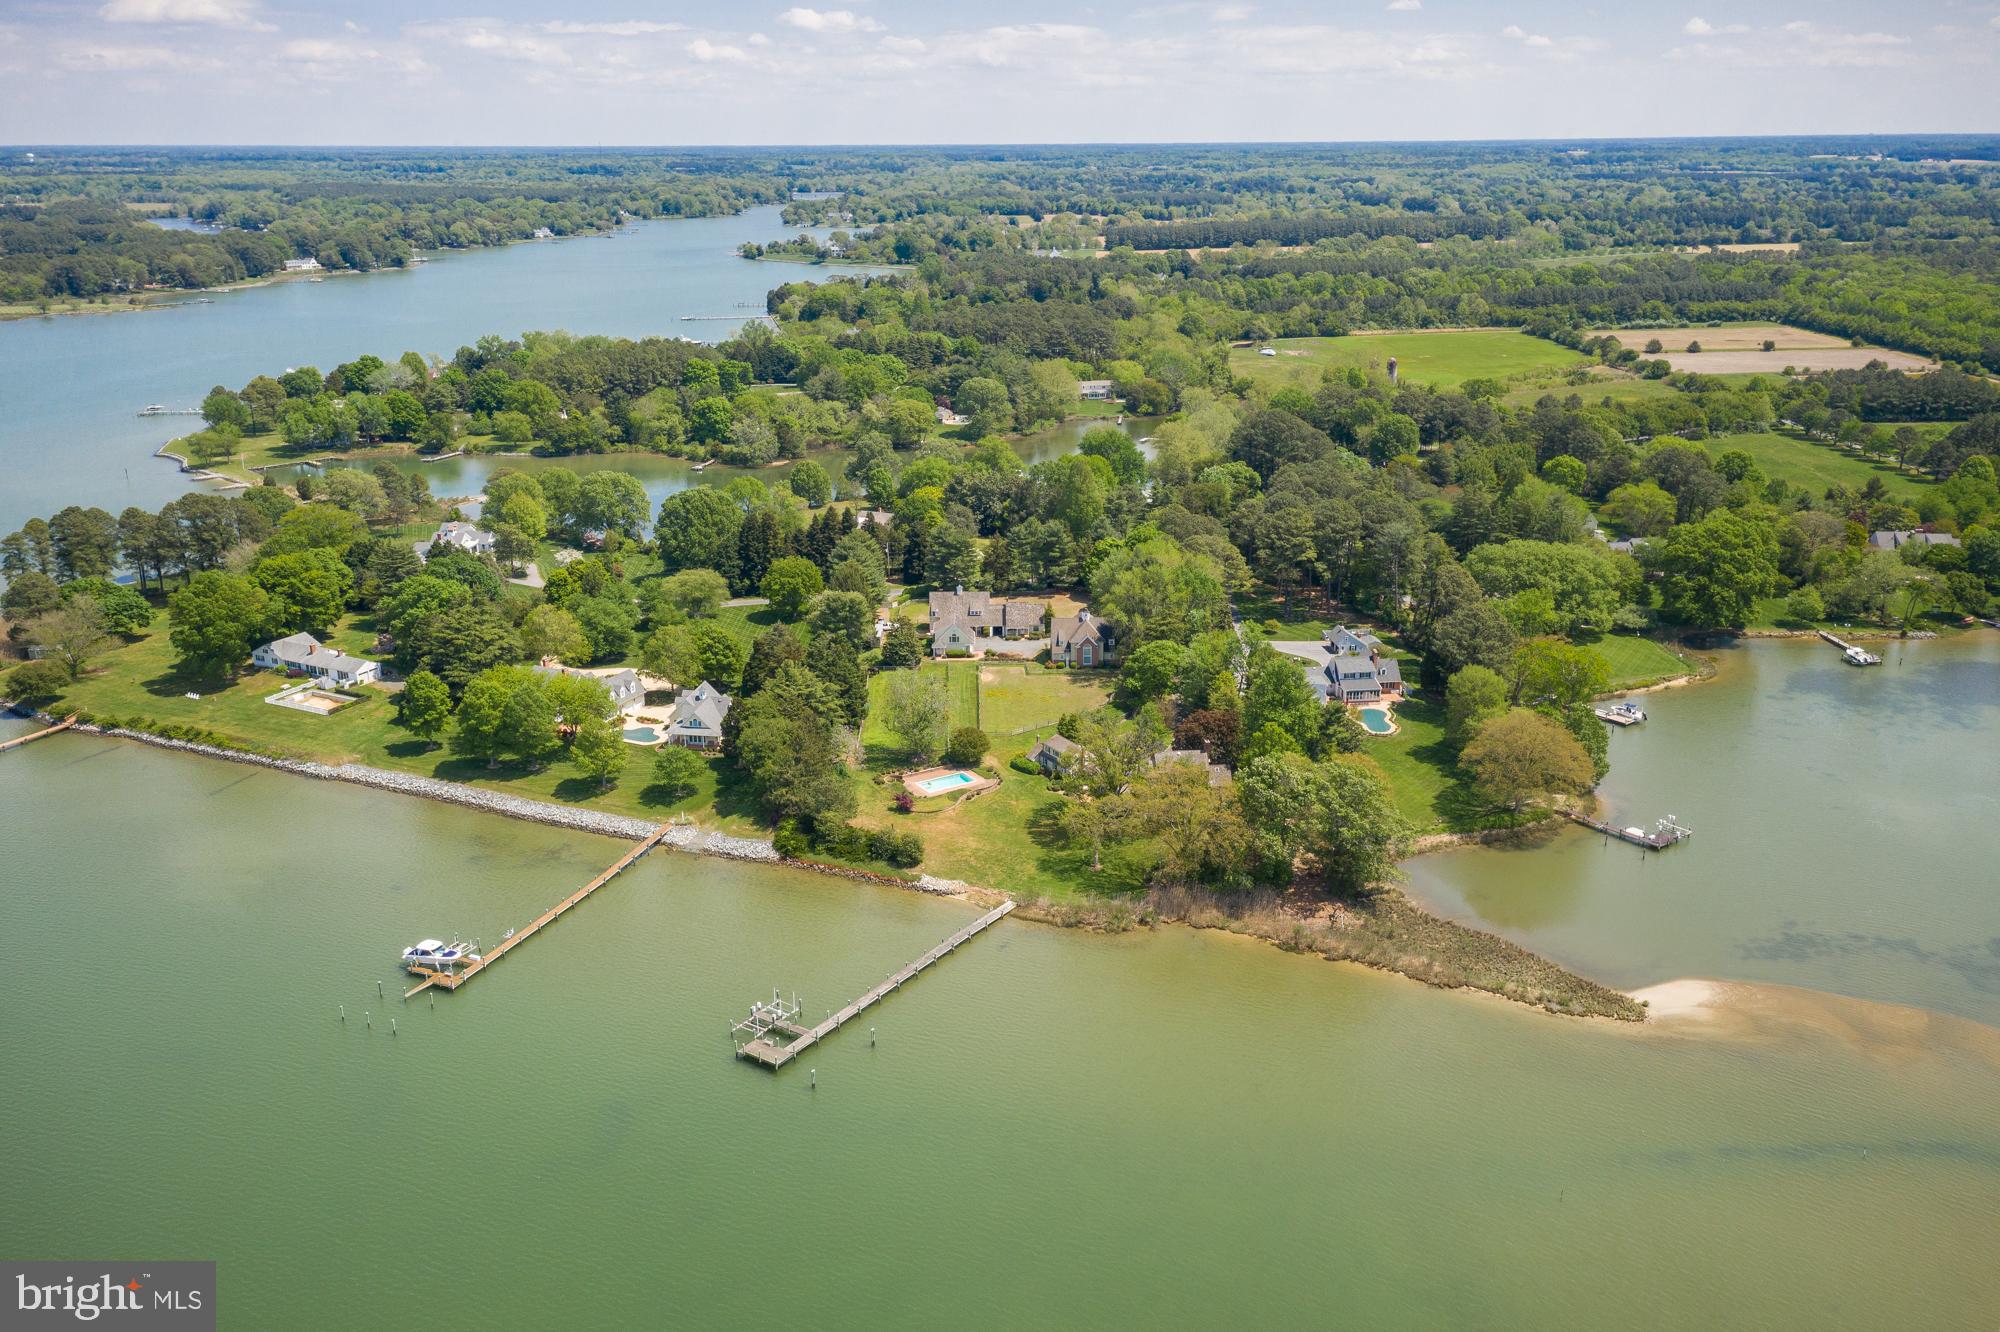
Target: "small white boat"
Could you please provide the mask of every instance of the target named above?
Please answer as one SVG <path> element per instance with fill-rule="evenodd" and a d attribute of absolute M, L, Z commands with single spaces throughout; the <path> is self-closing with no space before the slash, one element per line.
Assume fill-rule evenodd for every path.
<path fill-rule="evenodd" d="M 1636 704 L 1629 701 L 1624 701 L 1605 708 L 1594 709 L 1595 715 L 1605 722 L 1620 726 L 1628 726 L 1647 721 L 1647 713 Z"/>
<path fill-rule="evenodd" d="M 1868 652 L 1857 646 L 1848 646 L 1843 653 L 1843 660 L 1848 664 L 1856 666 L 1869 666 L 1881 664 L 1881 659 L 1878 655 Z"/>
<path fill-rule="evenodd" d="M 458 965 L 481 960 L 468 944 L 456 940 L 448 944 L 438 939 L 426 939 L 402 951 L 401 959 L 406 968 L 422 967 L 437 970 L 449 970 Z"/>

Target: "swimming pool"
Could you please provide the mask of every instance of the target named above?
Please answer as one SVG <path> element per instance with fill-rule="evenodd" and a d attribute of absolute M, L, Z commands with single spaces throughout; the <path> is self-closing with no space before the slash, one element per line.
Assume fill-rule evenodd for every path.
<path fill-rule="evenodd" d="M 623 733 L 624 740 L 628 743 L 643 745 L 658 744 L 663 738 L 653 727 L 647 726 L 626 728 Z"/>
<path fill-rule="evenodd" d="M 1386 708 L 1362 708 L 1359 713 L 1363 725 L 1371 734 L 1384 735 L 1392 733 L 1394 728 Z"/>
<path fill-rule="evenodd" d="M 922 780 L 914 785 L 926 795 L 935 795 L 973 784 L 977 779 L 969 772 L 961 770 Z"/>

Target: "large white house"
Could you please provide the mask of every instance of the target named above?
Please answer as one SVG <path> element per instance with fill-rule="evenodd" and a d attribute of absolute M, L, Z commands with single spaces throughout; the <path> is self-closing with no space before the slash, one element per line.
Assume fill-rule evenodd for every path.
<path fill-rule="evenodd" d="M 683 691 L 676 700 L 666 731 L 666 741 L 671 744 L 706 750 L 720 747 L 724 720 L 733 703 L 732 697 L 723 693 L 704 680 L 696 689 Z"/>
<path fill-rule="evenodd" d="M 381 668 L 378 662 L 355 657 L 321 643 L 309 633 L 301 632 L 257 647 L 252 654 L 253 663 L 261 668 L 308 676 L 326 683 L 344 685 L 372 683 L 379 680 Z"/>
<path fill-rule="evenodd" d="M 477 555 L 489 555 L 494 552 L 495 535 L 471 522 L 454 520 L 443 523 L 431 540 L 414 543 L 419 557 L 428 560 L 430 551 L 440 544 Z"/>

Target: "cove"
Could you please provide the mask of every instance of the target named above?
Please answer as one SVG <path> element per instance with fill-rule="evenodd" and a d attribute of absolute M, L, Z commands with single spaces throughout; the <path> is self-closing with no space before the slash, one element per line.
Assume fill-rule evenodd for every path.
<path fill-rule="evenodd" d="M 224 1327 L 286 1326 L 308 1297 L 316 1325 L 371 1324 L 444 1293 L 505 1309 L 509 1325 L 883 1326 L 962 1306 L 1004 1326 L 1325 1322 L 1515 1326 L 1978 1324 L 2000 1296 L 1995 1066 L 1833 1041 L 1760 1048 L 1567 1020 L 1188 929 L 1103 937 L 1007 921 L 869 1015 L 879 1045 L 852 1027 L 813 1053 L 819 1087 L 734 1060 L 726 1023 L 774 984 L 801 991 L 808 1008 L 836 1006 L 973 915 L 966 905 L 789 870 L 654 854 L 463 993 L 385 1012 L 374 991 L 403 943 L 450 929 L 495 938 L 610 863 L 619 843 L 395 796 L 85 737 L 53 737 L 1 761 L 0 1005 L 9 1186 L 0 1192 L 0 1240 L 14 1254 L 170 1253 L 218 1259 Z"/>
<path fill-rule="evenodd" d="M 1647 723 L 1611 734 L 1611 771 L 1598 796 L 1611 822 L 1647 825 L 1669 813 L 1696 831 L 1691 841 L 1656 855 L 1573 827 L 1527 849 L 1480 848 L 1419 857 L 1406 864 L 1412 895 L 1434 910 L 1512 940 L 1625 990 L 1684 975 L 1767 981 L 1937 1010 L 2000 1026 L 2000 896 L 1993 891 L 1993 867 L 2000 848 L 1993 793 L 2000 778 L 1993 737 L 2000 732 L 2000 636 L 1982 629 L 1941 640 L 1873 644 L 1884 665 L 1856 670 L 1818 640 L 1748 641 L 1718 651 L 1715 679 L 1646 695 Z"/>
<path fill-rule="evenodd" d="M 191 408 L 217 383 L 236 388 L 255 375 L 312 363 L 323 370 L 367 351 L 392 357 L 409 349 L 445 355 L 484 334 L 546 329 L 634 337 L 672 335 L 719 341 L 764 307 L 766 292 L 782 283 L 884 272 L 880 268 L 759 263 L 737 257 L 737 244 L 793 236 L 775 204 L 732 216 L 631 223 L 614 234 L 446 253 L 421 266 L 312 281 L 286 280 L 174 303 L 146 311 L 45 317 L 0 323 L 0 532 L 70 504 L 158 507 L 185 492 L 189 484 L 169 462 L 149 457 L 161 444 L 198 426 L 198 417 L 136 417 L 149 403 Z M 721 316 L 684 322 L 682 316 Z"/>

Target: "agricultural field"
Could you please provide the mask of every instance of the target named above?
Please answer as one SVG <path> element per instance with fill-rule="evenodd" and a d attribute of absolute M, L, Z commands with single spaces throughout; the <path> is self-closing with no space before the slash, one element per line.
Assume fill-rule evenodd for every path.
<path fill-rule="evenodd" d="M 1234 374 L 1274 388 L 1292 385 L 1307 388 L 1317 386 L 1326 370 L 1358 367 L 1382 373 L 1390 356 L 1398 360 L 1399 378 L 1450 389 L 1472 378 L 1508 381 L 1517 377 L 1559 373 L 1592 359 L 1572 349 L 1507 328 L 1463 331 L 1407 331 L 1359 334 L 1329 338 L 1283 338 L 1267 344 L 1278 354 L 1261 356 L 1260 345 L 1231 348 L 1229 365 Z"/>
<path fill-rule="evenodd" d="M 1911 503 L 1931 483 L 1890 463 L 1877 461 L 1839 445 L 1811 441 L 1774 433 L 1711 436 L 1704 444 L 1712 457 L 1733 450 L 1748 453 L 1767 478 L 1780 479 L 1818 495 L 1834 484 L 1860 489 L 1871 479 L 1879 479 L 1892 497 Z"/>
<path fill-rule="evenodd" d="M 1896 369 L 1915 370 L 1935 368 L 1935 363 L 1925 358 L 1882 348 L 1853 346 L 1849 339 L 1778 324 L 1765 324 L 1593 330 L 1588 336 L 1614 336 L 1626 347 L 1668 362 L 1673 370 L 1720 374 L 1781 372 L 1788 366 L 1798 370 L 1858 369 L 1877 359 Z M 1655 338 L 1663 345 L 1661 353 L 1644 353 L 1643 349 Z M 1699 353 L 1685 350 L 1694 341 L 1703 348 Z M 1766 340 L 1776 344 L 1770 352 L 1762 349 Z"/>

